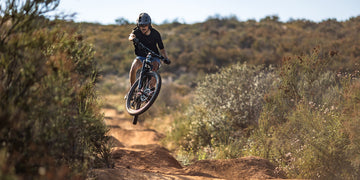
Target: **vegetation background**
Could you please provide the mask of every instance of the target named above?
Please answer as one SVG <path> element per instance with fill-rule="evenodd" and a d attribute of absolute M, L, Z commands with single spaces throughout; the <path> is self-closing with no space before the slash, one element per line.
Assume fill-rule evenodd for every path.
<path fill-rule="evenodd" d="M 359 112 L 359 79 L 360 17 L 353 17 L 343 23 L 331 18 L 317 23 L 302 19 L 280 22 L 277 16 L 266 16 L 258 22 L 253 20 L 239 21 L 234 17 L 213 16 L 202 23 L 192 24 L 183 24 L 175 22 L 153 26 L 162 33 L 165 45 L 173 62 L 170 66 L 162 66 L 161 73 L 166 82 L 155 105 L 144 117 L 146 123 L 168 134 L 163 144 L 175 153 L 179 161 L 186 165 L 200 159 L 225 159 L 253 155 L 267 158 L 273 162 L 291 178 L 329 179 L 359 179 L 359 153 L 360 147 L 359 138 Z M 103 26 L 95 24 L 82 24 L 81 27 L 95 45 L 100 46 L 98 55 L 104 65 L 104 78 L 101 85 L 102 91 L 117 94 L 127 91 L 127 72 L 134 57 L 132 44 L 127 41 L 128 34 L 135 25 L 118 21 L 118 25 Z M 123 111 L 122 106 L 115 106 L 119 111 Z"/>
<path fill-rule="evenodd" d="M 199 159 L 223 159 L 254 155 L 269 159 L 291 178 L 332 179 L 360 179 L 360 113 L 360 16 L 341 22 L 334 19 L 328 19 L 321 22 L 314 22 L 304 19 L 296 19 L 280 23 L 278 16 L 267 16 L 260 20 L 239 21 L 236 17 L 211 16 L 205 22 L 193 24 L 182 24 L 177 21 L 152 25 L 160 32 L 172 63 L 170 66 L 162 66 L 160 72 L 164 83 L 159 97 L 151 109 L 141 117 L 146 125 L 159 129 L 167 135 L 163 143 L 185 165 Z M 135 25 L 121 18 L 113 25 L 106 25 L 87 23 L 76 23 L 60 18 L 50 21 L 45 14 L 56 8 L 60 1 L 26 1 L 25 5 L 16 1 L 6 1 L 6 6 L 0 8 L 0 80 L 0 108 L 0 178 L 26 177 L 43 178 L 55 177 L 84 178 L 88 169 L 105 166 L 110 167 L 107 129 L 103 123 L 100 108 L 106 106 L 124 112 L 123 98 L 128 88 L 128 72 L 134 56 L 133 45 L 126 39 Z M 107 101 L 101 99 L 106 96 Z"/>

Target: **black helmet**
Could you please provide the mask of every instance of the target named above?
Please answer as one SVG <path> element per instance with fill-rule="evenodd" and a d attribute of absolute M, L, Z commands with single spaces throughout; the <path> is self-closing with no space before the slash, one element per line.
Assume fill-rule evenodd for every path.
<path fill-rule="evenodd" d="M 137 21 L 137 26 L 142 25 L 147 25 L 151 26 L 151 20 L 150 16 L 146 13 L 141 13 L 138 18 Z"/>

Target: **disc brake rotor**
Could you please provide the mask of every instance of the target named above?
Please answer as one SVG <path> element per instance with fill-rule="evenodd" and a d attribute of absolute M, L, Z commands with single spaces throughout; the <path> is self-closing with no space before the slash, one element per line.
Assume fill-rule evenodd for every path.
<path fill-rule="evenodd" d="M 140 98 L 142 102 L 143 101 L 147 101 L 149 97 L 148 95 L 150 94 L 151 90 L 148 88 L 144 90 Z"/>

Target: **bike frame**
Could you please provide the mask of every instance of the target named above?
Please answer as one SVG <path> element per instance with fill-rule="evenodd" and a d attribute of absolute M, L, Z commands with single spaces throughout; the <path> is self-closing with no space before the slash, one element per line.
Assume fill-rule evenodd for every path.
<path fill-rule="evenodd" d="M 139 42 L 138 45 L 139 45 L 148 52 L 148 53 L 145 60 L 144 60 L 141 71 L 139 79 L 138 89 L 141 89 L 143 82 L 142 84 L 144 74 L 151 71 L 153 67 L 152 63 L 151 65 L 151 60 L 152 56 L 155 56 L 161 59 L 165 59 L 164 58 L 163 56 L 157 54 L 145 46 L 143 44 Z"/>
<path fill-rule="evenodd" d="M 152 67 L 151 61 L 152 55 L 151 57 L 151 52 L 149 52 L 144 61 L 142 67 L 139 79 L 138 89 L 141 89 L 143 84 L 142 81 L 143 81 L 143 77 L 145 73 L 150 72 L 153 66 Z"/>

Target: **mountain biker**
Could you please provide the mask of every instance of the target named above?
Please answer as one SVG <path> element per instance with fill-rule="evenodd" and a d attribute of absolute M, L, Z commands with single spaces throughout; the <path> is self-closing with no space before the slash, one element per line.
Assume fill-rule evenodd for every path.
<path fill-rule="evenodd" d="M 150 16 L 146 13 L 141 13 L 138 18 L 136 22 L 137 22 L 137 27 L 133 29 L 133 30 L 129 36 L 129 41 L 133 41 L 135 50 L 136 57 L 133 62 L 130 70 L 129 77 L 131 87 L 135 83 L 136 77 L 136 73 L 142 66 L 143 61 L 145 60 L 147 55 L 146 52 L 141 49 L 141 47 L 138 47 L 136 41 L 140 42 L 153 51 L 158 54 L 160 54 L 165 58 L 164 63 L 168 64 L 170 63 L 159 32 L 151 26 L 151 20 Z M 152 57 L 153 71 L 157 71 L 161 63 L 158 57 Z M 159 52 L 158 48 L 160 49 L 160 53 Z"/>

